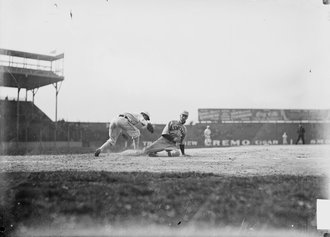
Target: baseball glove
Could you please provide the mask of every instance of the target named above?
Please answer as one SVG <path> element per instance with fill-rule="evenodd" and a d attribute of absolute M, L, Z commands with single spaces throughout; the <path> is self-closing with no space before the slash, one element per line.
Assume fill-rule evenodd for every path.
<path fill-rule="evenodd" d="M 154 131 L 154 128 L 152 124 L 150 123 L 148 123 L 147 126 L 147 130 L 151 133 L 155 132 Z"/>

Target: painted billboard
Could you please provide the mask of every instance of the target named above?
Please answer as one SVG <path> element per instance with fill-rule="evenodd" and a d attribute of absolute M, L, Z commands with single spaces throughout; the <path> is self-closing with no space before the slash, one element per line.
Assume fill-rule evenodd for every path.
<path fill-rule="evenodd" d="M 270 109 L 198 109 L 198 116 L 199 122 L 213 122 L 217 123 L 226 122 L 279 122 L 302 121 L 330 121 L 330 110 L 292 110 Z"/>

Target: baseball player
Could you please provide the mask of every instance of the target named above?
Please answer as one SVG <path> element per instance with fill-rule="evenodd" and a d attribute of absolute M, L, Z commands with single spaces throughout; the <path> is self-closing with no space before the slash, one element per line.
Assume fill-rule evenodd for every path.
<path fill-rule="evenodd" d="M 137 142 L 140 136 L 140 129 L 146 129 L 153 134 L 154 130 L 152 125 L 150 122 L 150 117 L 149 113 L 144 111 L 139 114 L 128 113 L 124 113 L 119 115 L 112 120 L 109 127 L 109 139 L 100 147 L 95 151 L 95 156 L 98 157 L 101 152 L 103 152 L 106 147 L 115 145 L 118 138 L 121 133 L 126 132 L 133 140 L 134 150 L 137 146 Z"/>
<path fill-rule="evenodd" d="M 152 157 L 156 157 L 157 153 L 165 150 L 168 154 L 168 156 L 180 156 L 180 151 L 183 156 L 190 156 L 185 154 L 185 147 L 183 142 L 186 135 L 187 131 L 186 127 L 184 125 L 189 115 L 188 111 L 183 111 L 180 115 L 179 121 L 175 120 L 169 122 L 165 127 L 162 132 L 161 137 L 150 145 L 143 149 L 143 153 Z M 179 150 L 178 147 L 176 147 L 179 146 Z"/>

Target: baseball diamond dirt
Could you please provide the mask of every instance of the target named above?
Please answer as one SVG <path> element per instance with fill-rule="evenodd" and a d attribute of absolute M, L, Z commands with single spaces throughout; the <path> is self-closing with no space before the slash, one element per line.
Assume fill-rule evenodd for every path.
<path fill-rule="evenodd" d="M 276 146 L 248 146 L 221 148 L 190 149 L 186 151 L 192 157 L 169 157 L 165 153 L 159 153 L 160 157 L 135 156 L 136 152 L 132 150 L 128 150 L 121 153 L 106 153 L 96 158 L 91 154 L 47 155 L 21 156 L 1 156 L 1 163 L 0 172 L 33 172 L 56 171 L 96 171 L 121 172 L 197 172 L 239 176 L 256 175 L 274 175 L 278 174 L 299 175 L 326 175 L 330 167 L 327 157 L 330 153 L 330 146 L 326 145 L 283 146 L 278 145 Z"/>
<path fill-rule="evenodd" d="M 33 236 L 200 236 L 320 236 L 321 232 L 316 229 L 316 199 L 328 199 L 329 187 L 328 175 L 330 168 L 330 145 L 279 145 L 277 146 L 247 146 L 220 148 L 188 149 L 186 153 L 192 157 L 168 157 L 162 152 L 159 157 L 136 156 L 136 151 L 129 150 L 121 153 L 103 153 L 96 159 L 93 154 L 43 155 L 21 156 L 0 156 L 0 199 L 1 215 L 0 226 L 2 235 Z"/>

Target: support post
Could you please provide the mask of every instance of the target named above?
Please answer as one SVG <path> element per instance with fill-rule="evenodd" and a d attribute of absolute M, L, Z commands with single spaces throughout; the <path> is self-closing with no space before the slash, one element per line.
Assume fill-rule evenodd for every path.
<path fill-rule="evenodd" d="M 55 101 L 55 145 L 56 147 L 57 135 L 57 114 L 58 98 L 58 83 L 55 83 L 56 96 Z"/>
<path fill-rule="evenodd" d="M 55 141 L 55 145 L 56 147 L 57 135 L 57 118 L 58 102 L 58 94 L 60 90 L 60 88 L 62 84 L 60 84 L 59 88 L 58 86 L 58 82 L 57 82 L 53 84 L 55 88 L 56 93 L 55 96 L 56 94 L 55 103 L 55 138 L 54 136 Z"/>
<path fill-rule="evenodd" d="M 55 109 L 55 121 L 57 124 L 57 113 L 58 99 L 58 92 L 59 94 L 58 87 L 58 83 L 55 83 L 56 94 Z"/>
<path fill-rule="evenodd" d="M 32 96 L 33 94 L 32 100 L 33 105 L 34 103 L 34 99 L 37 92 L 39 88 L 35 89 L 32 89 Z"/>
<path fill-rule="evenodd" d="M 17 116 L 16 123 L 16 140 L 18 143 L 19 139 L 19 115 L 20 117 L 19 108 L 19 97 L 20 89 L 22 88 L 18 87 L 17 98 L 17 105 L 16 118 Z"/>

